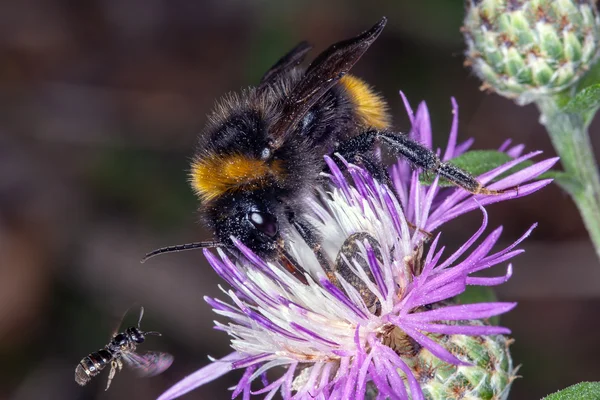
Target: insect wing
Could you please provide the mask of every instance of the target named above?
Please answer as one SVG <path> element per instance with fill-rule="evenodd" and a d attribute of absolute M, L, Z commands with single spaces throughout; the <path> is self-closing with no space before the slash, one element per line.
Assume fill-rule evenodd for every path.
<path fill-rule="evenodd" d="M 130 306 L 121 316 L 117 321 L 119 322 L 115 324 L 115 327 L 112 332 L 110 337 L 111 339 L 113 338 L 120 332 L 126 318 L 129 320 L 130 313 L 132 309 L 135 306 Z M 140 307 L 140 320 L 143 315 L 144 311 L 144 307 Z"/>
<path fill-rule="evenodd" d="M 277 78 L 302 62 L 306 55 L 312 48 L 307 42 L 301 42 L 291 50 L 269 69 L 262 79 L 260 85 L 261 88 L 276 80 Z"/>
<path fill-rule="evenodd" d="M 274 138 L 274 148 L 278 148 L 296 125 L 314 104 L 344 76 L 360 58 L 381 33 L 387 21 L 385 16 L 374 26 L 357 37 L 334 44 L 318 56 L 310 65 L 302 79 L 293 90 L 283 106 L 282 116 L 273 127 L 271 133 Z"/>
<path fill-rule="evenodd" d="M 122 354 L 122 360 L 136 371 L 139 376 L 148 377 L 158 375 L 170 367 L 174 359 L 172 355 L 168 353 L 158 352 L 148 352 L 143 354 L 139 354 L 134 352 L 128 352 Z"/>

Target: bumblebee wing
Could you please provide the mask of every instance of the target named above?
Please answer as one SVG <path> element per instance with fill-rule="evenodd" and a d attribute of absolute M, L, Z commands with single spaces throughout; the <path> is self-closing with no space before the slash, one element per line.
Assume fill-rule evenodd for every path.
<path fill-rule="evenodd" d="M 294 88 L 292 92 L 283 105 L 282 116 L 273 127 L 271 132 L 275 149 L 280 146 L 296 125 L 314 104 L 342 78 L 362 56 L 379 35 L 388 20 L 384 17 L 371 28 L 354 38 L 336 43 L 323 52 L 311 63 L 304 76 Z"/>
<path fill-rule="evenodd" d="M 285 73 L 302 62 L 307 54 L 312 48 L 310 44 L 304 41 L 297 45 L 279 60 L 268 70 L 261 80 L 259 87 L 259 89 L 265 87 Z"/>
<path fill-rule="evenodd" d="M 133 352 L 122 353 L 122 360 L 136 371 L 139 376 L 146 377 L 157 375 L 169 368 L 174 359 L 171 354 L 160 352 L 149 352 L 142 354 L 140 354 Z"/>

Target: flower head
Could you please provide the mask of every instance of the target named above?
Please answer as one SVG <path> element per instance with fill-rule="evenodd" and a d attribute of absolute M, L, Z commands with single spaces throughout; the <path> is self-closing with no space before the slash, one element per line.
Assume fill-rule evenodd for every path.
<path fill-rule="evenodd" d="M 520 190 L 489 197 L 475 196 L 456 188 L 439 188 L 437 178 L 429 188 L 420 184 L 417 171 L 411 172 L 402 160 L 392 170 L 393 188 L 375 181 L 364 169 L 344 161 L 349 174 L 345 175 L 328 156 L 331 184 L 315 198 L 306 200 L 310 210 L 308 217 L 322 236 L 322 250 L 331 266 L 325 271 L 313 253 L 296 233 L 289 233 L 290 253 L 306 272 L 306 284 L 300 281 L 275 262 L 265 262 L 237 240 L 235 244 L 243 257 L 235 258 L 218 249 L 216 254 L 204 251 L 209 263 L 231 288 L 222 290 L 230 301 L 206 298 L 216 313 L 230 320 L 228 324 L 216 322 L 216 327 L 230 335 L 234 352 L 189 376 L 163 394 L 161 400 L 175 398 L 234 369 L 244 369 L 245 373 L 233 391 L 232 397 L 264 394 L 269 399 L 279 392 L 284 399 L 363 399 L 367 396 L 394 399 L 422 399 L 435 393 L 435 388 L 423 388 L 427 373 L 415 357 L 425 355 L 439 364 L 434 368 L 463 368 L 462 376 L 479 376 L 471 370 L 478 361 L 471 351 L 457 351 L 445 338 L 509 334 L 508 328 L 485 325 L 480 320 L 510 311 L 516 304 L 500 302 L 458 305 L 452 299 L 464 291 L 467 285 L 491 286 L 501 284 L 510 278 L 512 270 L 510 263 L 504 274 L 496 277 L 477 277 L 475 273 L 506 262 L 523 251 L 517 247 L 530 233 L 533 227 L 511 245 L 497 252 L 491 252 L 502 232 L 500 227 L 485 235 L 488 214 L 482 205 L 528 194 L 548 184 L 549 180 L 529 182 L 554 165 L 556 158 L 542 161 L 489 185 L 493 190 L 518 186 Z M 442 224 L 472 209 L 480 209 L 483 217 L 482 226 L 457 250 L 444 258 L 441 233 L 431 236 Z M 431 131 L 427 109 L 423 102 L 415 116 L 407 105 L 413 128 L 410 135 L 431 147 Z M 513 372 L 504 339 L 493 339 L 502 353 L 503 385 L 479 384 L 478 389 L 486 388 L 498 396 L 507 391 Z M 485 183 L 537 153 L 519 157 L 522 147 L 508 149 L 515 160 L 479 177 Z M 457 145 L 457 109 L 454 103 L 455 117 L 444 159 L 448 159 L 465 151 L 470 142 Z M 278 370 L 279 376 L 272 381 L 266 376 L 269 370 Z"/>
<path fill-rule="evenodd" d="M 569 87 L 585 73 L 598 55 L 600 36 L 600 21 L 594 0 L 534 0 L 516 1 L 494 0 L 469 0 L 467 4 L 467 15 L 465 19 L 464 33 L 468 48 L 466 54 L 468 62 L 473 67 L 473 71 L 484 81 L 484 87 L 490 88 L 507 97 L 515 98 L 521 103 L 527 103 L 542 95 L 555 93 Z"/>

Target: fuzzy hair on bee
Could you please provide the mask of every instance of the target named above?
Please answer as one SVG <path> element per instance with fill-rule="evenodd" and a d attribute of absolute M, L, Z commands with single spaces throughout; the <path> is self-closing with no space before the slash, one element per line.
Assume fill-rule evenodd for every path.
<path fill-rule="evenodd" d="M 348 73 L 382 32 L 387 20 L 383 18 L 371 28 L 353 38 L 336 43 L 317 56 L 307 68 L 300 65 L 312 47 L 303 41 L 292 49 L 267 71 L 258 85 L 223 97 L 216 105 L 199 137 L 189 176 L 191 186 L 201 201 L 200 210 L 203 219 L 214 235 L 214 240 L 162 248 L 147 254 L 144 260 L 158 254 L 197 248 L 222 246 L 235 251 L 234 237 L 261 257 L 270 260 L 278 259 L 291 273 L 303 280 L 303 273 L 289 255 L 285 238 L 295 230 L 313 250 L 325 270 L 335 264 L 335 260 L 329 260 L 321 253 L 319 235 L 305 218 L 305 200 L 313 195 L 321 183 L 321 173 L 328 170 L 324 157 L 338 155 L 351 162 L 362 166 L 383 183 L 389 183 L 388 171 L 379 158 L 378 148 L 383 145 L 398 156 L 403 157 L 415 167 L 438 174 L 472 193 L 493 194 L 467 172 L 449 163 L 442 162 L 435 153 L 401 133 L 393 130 L 387 103 L 372 87 L 359 78 Z"/>

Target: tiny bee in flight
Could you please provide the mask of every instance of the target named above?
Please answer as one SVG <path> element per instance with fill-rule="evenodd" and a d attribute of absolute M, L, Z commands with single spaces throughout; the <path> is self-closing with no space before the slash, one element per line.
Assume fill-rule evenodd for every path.
<path fill-rule="evenodd" d="M 297 45 L 270 68 L 257 86 L 224 97 L 217 105 L 200 137 L 190 171 L 190 182 L 201 202 L 200 211 L 206 224 L 214 234 L 213 240 L 162 248 L 148 253 L 142 261 L 160 253 L 222 246 L 235 251 L 232 237 L 236 238 L 262 258 L 279 261 L 300 280 L 303 275 L 290 256 L 284 240 L 286 234 L 295 229 L 313 250 L 323 266 L 334 265 L 320 250 L 320 236 L 305 217 L 305 199 L 313 195 L 323 178 L 321 173 L 329 171 L 323 156 L 330 155 L 337 163 L 341 157 L 368 170 L 380 182 L 389 183 L 388 171 L 379 158 L 379 146 L 384 145 L 396 155 L 403 157 L 415 167 L 437 174 L 474 194 L 494 194 L 498 192 L 486 188 L 469 173 L 447 162 L 442 162 L 434 152 L 392 128 L 386 102 L 366 82 L 347 73 L 381 34 L 387 19 L 382 17 L 372 28 L 353 38 L 336 43 L 323 52 L 306 68 L 299 66 L 311 48 L 305 41 Z"/>
<path fill-rule="evenodd" d="M 148 352 L 144 354 L 138 354 L 135 352 L 137 345 L 143 343 L 146 336 L 151 335 L 162 336 L 158 331 L 145 332 L 140 329 L 140 325 L 144 313 L 144 309 L 142 306 L 137 327 L 129 327 L 123 332 L 115 333 L 110 341 L 104 348 L 90 354 L 82 359 L 76 368 L 75 373 L 75 381 L 82 386 L 87 384 L 92 378 L 100 373 L 109 363 L 111 367 L 109 374 L 106 389 L 108 390 L 116 373 L 117 369 L 121 370 L 124 362 L 131 367 L 134 368 L 139 375 L 147 377 L 157 375 L 169 368 L 173 361 L 173 356 L 167 353 L 157 352 Z"/>

